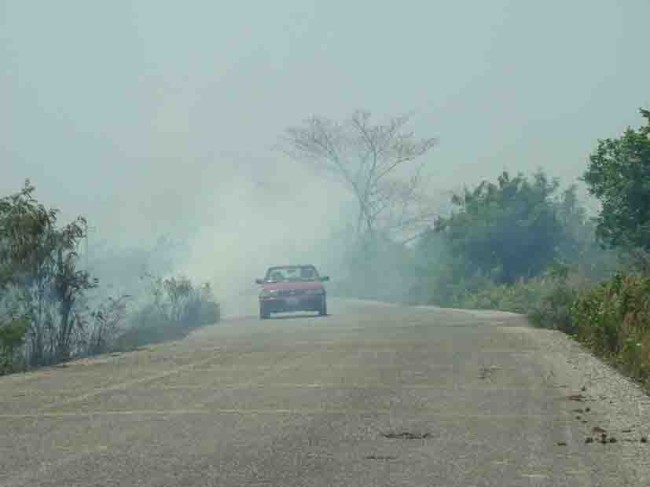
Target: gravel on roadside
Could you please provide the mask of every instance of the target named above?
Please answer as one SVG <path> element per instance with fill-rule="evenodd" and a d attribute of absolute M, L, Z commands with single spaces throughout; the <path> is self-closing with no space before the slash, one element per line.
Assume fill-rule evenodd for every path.
<path fill-rule="evenodd" d="M 533 328 L 526 326 L 509 326 L 504 324 L 500 329 L 505 332 L 522 334 L 543 352 L 542 356 L 547 368 L 547 378 L 562 390 L 567 400 L 575 403 L 576 418 L 580 418 L 584 431 L 584 443 L 617 443 L 622 461 L 626 463 L 626 467 L 641 477 L 650 470 L 650 397 L 639 385 L 596 357 L 583 346 L 560 331 Z"/>

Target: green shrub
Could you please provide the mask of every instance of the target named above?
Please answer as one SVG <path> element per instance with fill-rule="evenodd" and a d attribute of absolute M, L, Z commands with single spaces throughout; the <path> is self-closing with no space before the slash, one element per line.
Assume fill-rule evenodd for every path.
<path fill-rule="evenodd" d="M 621 367 L 630 375 L 646 383 L 650 382 L 650 277 L 645 276 L 617 274 L 614 278 L 582 294 L 573 307 L 572 312 L 577 338 L 597 353 L 609 359 Z"/>
<path fill-rule="evenodd" d="M 482 282 L 474 281 L 469 285 L 457 290 L 453 298 L 438 304 L 474 309 L 492 309 L 525 314 L 535 312 L 540 316 L 549 313 L 555 306 L 561 302 L 568 286 L 553 278 L 544 277 L 525 281 L 523 280 L 513 284 L 496 284 L 486 279 Z M 553 318 L 549 315 L 546 319 L 550 322 Z"/>
<path fill-rule="evenodd" d="M 578 291 L 565 283 L 559 283 L 544 292 L 540 299 L 533 303 L 527 313 L 531 324 L 543 328 L 556 329 L 572 335 L 576 332 L 571 312 L 572 307 L 578 295 Z"/>
<path fill-rule="evenodd" d="M 470 281 L 466 281 L 454 288 L 448 287 L 445 293 L 437 293 L 437 304 L 444 306 L 457 307 L 473 309 L 492 309 L 527 314 L 531 322 L 535 326 L 559 330 L 571 334 L 575 332 L 572 321 L 571 309 L 578 296 L 578 289 L 581 285 L 576 276 L 570 276 L 567 268 L 557 266 L 550 269 L 543 277 L 527 280 L 521 280 L 513 284 L 496 284 L 488 279 L 474 279 Z"/>
<path fill-rule="evenodd" d="M 481 309 L 495 309 L 519 313 L 527 313 L 533 303 L 539 299 L 543 290 L 543 285 L 540 281 L 532 280 L 527 282 L 523 281 L 510 285 L 503 284 L 499 285 L 492 284 L 474 293 L 468 295 L 462 300 L 461 305 L 465 307 Z"/>
<path fill-rule="evenodd" d="M 0 323 L 0 375 L 14 371 L 19 367 L 18 363 L 25 337 L 30 323 L 26 320 L 13 320 L 4 324 Z"/>
<path fill-rule="evenodd" d="M 183 277 L 172 277 L 165 279 L 154 279 L 150 284 L 149 292 L 129 316 L 127 327 L 115 341 L 115 350 L 130 350 L 147 344 L 182 338 L 198 327 L 217 323 L 220 319 L 220 305 L 215 299 L 209 284 L 197 285 L 187 278 Z"/>

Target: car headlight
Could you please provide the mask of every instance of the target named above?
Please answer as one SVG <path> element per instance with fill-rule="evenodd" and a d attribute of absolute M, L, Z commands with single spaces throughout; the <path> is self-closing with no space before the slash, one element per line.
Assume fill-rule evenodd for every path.
<path fill-rule="evenodd" d="M 322 289 L 309 289 L 305 291 L 305 294 L 312 295 L 322 295 L 324 294 L 324 290 Z"/>

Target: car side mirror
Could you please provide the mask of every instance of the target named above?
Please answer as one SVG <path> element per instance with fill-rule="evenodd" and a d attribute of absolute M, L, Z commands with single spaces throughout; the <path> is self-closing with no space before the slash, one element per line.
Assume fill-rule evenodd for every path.
<path fill-rule="evenodd" d="M 264 284 L 264 280 L 263 279 L 259 279 L 259 278 L 255 280 L 255 283 L 258 284 Z"/>
<path fill-rule="evenodd" d="M 320 279 L 321 282 L 325 282 L 330 280 L 330 277 L 328 276 L 321 276 Z"/>

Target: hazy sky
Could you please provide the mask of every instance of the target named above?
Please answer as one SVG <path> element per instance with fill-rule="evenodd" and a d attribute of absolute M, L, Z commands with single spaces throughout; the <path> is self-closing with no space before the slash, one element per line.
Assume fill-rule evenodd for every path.
<path fill-rule="evenodd" d="M 643 0 L 338 1 L 252 1 L 0 0 L 0 195 L 15 191 L 28 176 L 37 187 L 39 197 L 69 214 L 85 214 L 103 237 L 134 244 L 165 232 L 188 237 L 197 256 L 219 247 L 225 252 L 242 246 L 242 239 L 283 243 L 272 238 L 284 224 L 311 236 L 341 199 L 335 191 L 283 161 L 273 147 L 284 128 L 314 113 L 340 119 L 358 107 L 381 116 L 413 111 L 413 129 L 422 136 L 437 135 L 441 145 L 429 155 L 434 187 L 448 188 L 494 176 L 503 169 L 529 171 L 541 166 L 568 181 L 580 175 L 597 137 L 614 136 L 628 125 L 639 125 L 637 107 L 650 105 L 650 2 Z"/>

